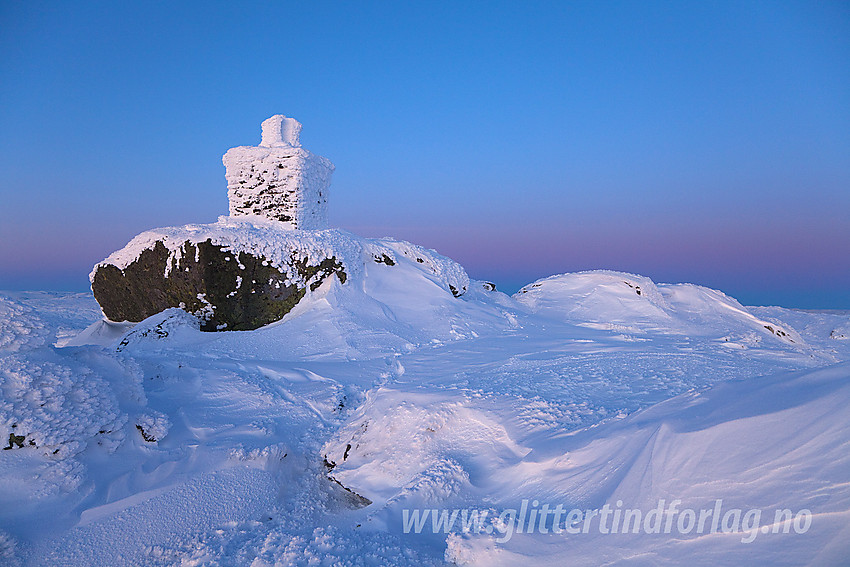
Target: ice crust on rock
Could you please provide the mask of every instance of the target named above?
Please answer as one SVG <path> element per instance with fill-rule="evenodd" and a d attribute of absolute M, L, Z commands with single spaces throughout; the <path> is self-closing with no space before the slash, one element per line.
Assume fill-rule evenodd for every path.
<path fill-rule="evenodd" d="M 299 139 L 301 125 L 297 120 L 276 114 L 262 123 L 262 139 L 259 146 L 242 146 L 229 149 L 223 157 L 228 185 L 229 211 L 231 216 L 255 215 L 282 222 L 290 229 L 322 229 L 328 227 L 327 215 L 328 193 L 334 166 L 328 159 L 315 155 L 301 147 Z"/>

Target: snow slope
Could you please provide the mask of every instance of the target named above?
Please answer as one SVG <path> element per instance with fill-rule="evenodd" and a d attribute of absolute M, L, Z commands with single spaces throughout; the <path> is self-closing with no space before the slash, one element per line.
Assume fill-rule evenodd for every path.
<path fill-rule="evenodd" d="M 0 564 L 18 565 L 315 565 L 563 564 L 565 556 L 574 564 L 839 564 L 848 553 L 850 422 L 850 352 L 840 335 L 850 322 L 850 313 L 813 313 L 771 308 L 746 308 L 719 292 L 691 285 L 657 285 L 643 277 L 611 272 L 568 274 L 534 282 L 512 298 L 475 282 L 457 299 L 448 287 L 454 268 L 435 254 L 394 240 L 378 240 L 359 245 L 345 259 L 362 267 L 349 286 L 330 278 L 278 323 L 250 332 L 201 333 L 194 319 L 175 309 L 132 326 L 101 322 L 96 303 L 87 295 L 0 294 L 0 436 L 25 439 L 0 455 Z M 506 533 L 507 524 L 488 523 L 493 533 L 438 529 L 405 534 L 404 510 L 489 510 L 492 517 L 534 501 L 571 508 L 654 508 L 661 499 L 691 508 L 760 509 L 769 532 L 744 543 L 748 533 L 601 534 Z M 776 508 L 811 511 L 811 527 L 803 533 L 771 533 Z M 237 229 L 220 224 L 199 227 L 198 238 L 213 236 L 238 247 Z M 395 264 L 372 261 L 377 253 L 390 256 Z"/>

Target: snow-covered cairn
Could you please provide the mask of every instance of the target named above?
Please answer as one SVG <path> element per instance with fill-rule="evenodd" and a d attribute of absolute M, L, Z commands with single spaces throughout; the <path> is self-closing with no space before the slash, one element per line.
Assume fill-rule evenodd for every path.
<path fill-rule="evenodd" d="M 256 215 L 279 221 L 295 229 L 327 229 L 327 197 L 334 165 L 324 157 L 314 155 L 300 146 L 299 136 L 302 126 L 296 119 L 276 114 L 262 123 L 262 139 L 259 146 L 241 146 L 230 149 L 223 157 L 228 185 L 229 209 L 231 216 Z"/>
<path fill-rule="evenodd" d="M 300 122 L 277 114 L 263 122 L 261 145 L 231 148 L 223 157 L 228 185 L 230 215 L 213 223 L 161 228 L 145 232 L 95 266 L 90 276 L 94 295 L 108 320 L 137 322 L 176 306 L 199 317 L 202 330 L 250 330 L 280 320 L 307 294 L 317 290 L 329 278 L 335 278 L 342 286 L 353 280 L 357 288 L 362 290 L 368 262 L 426 279 L 456 297 L 465 294 L 470 280 L 461 266 L 431 250 L 391 239 L 368 240 L 339 229 L 327 229 L 327 196 L 334 164 L 299 147 Z"/>

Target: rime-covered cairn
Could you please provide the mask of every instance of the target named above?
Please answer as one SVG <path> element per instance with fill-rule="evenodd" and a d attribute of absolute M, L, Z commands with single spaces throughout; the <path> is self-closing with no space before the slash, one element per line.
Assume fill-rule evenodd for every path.
<path fill-rule="evenodd" d="M 252 330 L 281 319 L 308 294 L 318 289 L 327 280 L 334 277 L 341 286 L 354 279 L 362 288 L 366 263 L 376 263 L 397 271 L 405 262 L 456 297 L 466 292 L 470 280 L 462 267 L 432 251 L 401 242 L 365 239 L 327 225 L 327 197 L 333 168 L 332 162 L 299 147 L 300 122 L 278 114 L 263 122 L 261 145 L 231 148 L 223 157 L 228 185 L 230 216 L 220 217 L 217 223 L 158 228 L 144 232 L 94 267 L 90 276 L 94 295 L 108 320 L 138 322 L 175 306 L 198 317 L 202 331 Z"/>
<path fill-rule="evenodd" d="M 241 146 L 230 149 L 223 157 L 228 186 L 229 210 L 231 216 L 256 215 L 279 221 L 294 229 L 314 230 L 327 228 L 327 197 L 334 166 L 328 159 L 315 155 L 301 147 L 299 137 L 302 126 L 296 119 L 276 114 L 262 123 L 262 139 L 259 146 Z"/>

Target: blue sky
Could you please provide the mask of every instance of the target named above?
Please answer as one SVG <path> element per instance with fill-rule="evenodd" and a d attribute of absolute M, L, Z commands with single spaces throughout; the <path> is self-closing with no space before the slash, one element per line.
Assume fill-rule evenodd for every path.
<path fill-rule="evenodd" d="M 850 6 L 845 2 L 766 2 L 384 3 L 5 3 L 0 8 L 0 288 L 85 289 L 91 266 L 143 230 L 157 226 L 213 221 L 228 210 L 221 155 L 232 146 L 259 143 L 261 120 L 280 112 L 303 122 L 302 144 L 336 163 L 330 203 L 332 224 L 369 236 L 393 235 L 431 247 L 462 262 L 474 278 L 490 279 L 509 290 L 552 273 L 597 268 L 628 270 L 665 282 L 688 281 L 718 288 L 750 304 L 850 308 Z"/>

